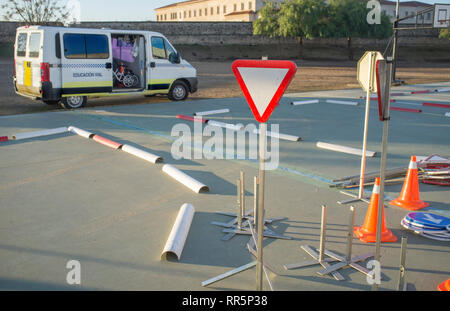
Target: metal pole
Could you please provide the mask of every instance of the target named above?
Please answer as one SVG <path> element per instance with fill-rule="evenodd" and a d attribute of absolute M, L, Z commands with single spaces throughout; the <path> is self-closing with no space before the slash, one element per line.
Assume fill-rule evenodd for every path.
<path fill-rule="evenodd" d="M 322 205 L 322 209 L 321 228 L 320 242 L 319 251 L 319 262 L 322 262 L 324 258 L 325 242 L 326 231 L 327 211 L 327 207 L 326 205 Z"/>
<path fill-rule="evenodd" d="M 393 24 L 394 32 L 393 48 L 392 55 L 393 64 L 392 75 L 392 82 L 395 83 L 396 81 L 396 67 L 397 63 L 396 56 L 397 58 L 398 39 L 398 30 L 399 8 L 399 0 L 397 0 L 396 5 L 396 16 Z"/>
<path fill-rule="evenodd" d="M 237 226 L 239 230 L 241 229 L 242 225 L 241 208 L 241 199 L 240 201 L 241 195 L 241 182 L 239 179 L 236 181 L 237 189 L 237 214 L 236 212 L 237 218 Z"/>
<path fill-rule="evenodd" d="M 258 207 L 258 177 L 256 176 L 254 176 L 254 216 L 254 227 L 256 231 L 258 230 L 257 227 L 257 222 L 258 216 L 257 218 L 258 212 L 257 213 Z"/>
<path fill-rule="evenodd" d="M 257 236 L 258 234 L 257 258 L 256 281 L 257 279 L 256 290 L 259 291 L 263 291 L 263 277 L 262 279 L 263 271 L 263 258 L 264 218 L 264 193 L 265 171 L 265 159 L 266 143 L 266 139 L 267 123 L 260 123 L 259 150 L 260 163 L 259 170 L 259 186 L 258 197 L 259 195 L 258 203 Z"/>
<path fill-rule="evenodd" d="M 347 244 L 347 248 L 346 257 L 347 263 L 350 263 L 352 258 L 351 257 L 352 253 L 352 249 L 353 231 L 354 221 L 355 213 L 355 209 L 352 205 L 350 208 L 350 212 L 348 229 Z"/>
<path fill-rule="evenodd" d="M 377 222 L 376 243 L 375 255 L 374 259 L 379 262 L 381 267 L 380 257 L 381 237 L 382 223 L 384 200 L 384 192 L 385 178 L 386 164 L 387 154 L 388 132 L 389 128 L 390 108 L 390 89 L 391 83 L 387 83 L 389 89 L 386 91 L 388 95 L 387 100 L 385 114 L 385 118 L 383 122 L 382 150 L 380 168 L 380 190 L 378 206 Z M 387 63 L 389 67 L 390 72 L 389 73 L 388 78 L 392 76 L 392 72 L 393 68 L 392 61 L 388 60 Z M 378 284 L 374 283 L 372 286 L 372 290 L 378 290 Z"/>
<path fill-rule="evenodd" d="M 372 90 L 372 79 L 374 71 L 374 67 L 373 64 L 375 56 L 374 53 L 370 53 L 369 61 L 370 67 L 368 71 L 368 80 L 367 78 L 368 83 L 366 95 L 366 103 L 365 116 L 364 127 L 363 142 L 363 146 L 361 162 L 360 180 L 359 193 L 358 198 L 360 199 L 363 197 L 365 170 L 366 153 L 367 147 L 367 139 L 368 125 L 370 106 L 370 94 Z"/>
<path fill-rule="evenodd" d="M 240 173 L 240 217 L 241 221 L 245 214 L 245 174 L 242 170 Z"/>
<path fill-rule="evenodd" d="M 406 259 L 407 238 L 408 237 L 402 237 L 401 242 L 401 253 L 400 264 L 399 279 L 397 291 L 401 291 L 405 290 L 406 286 L 405 280 L 406 268 L 405 264 L 406 260 Z"/>

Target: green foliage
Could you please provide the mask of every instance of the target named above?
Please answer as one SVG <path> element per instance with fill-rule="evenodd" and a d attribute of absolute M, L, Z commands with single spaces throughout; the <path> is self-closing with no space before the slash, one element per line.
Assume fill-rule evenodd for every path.
<path fill-rule="evenodd" d="M 439 38 L 444 39 L 450 40 L 450 29 L 446 28 L 447 29 L 441 29 L 439 33 Z"/>
<path fill-rule="evenodd" d="M 254 34 L 261 35 L 268 35 L 271 37 L 278 36 L 279 32 L 279 25 L 278 21 L 279 15 L 279 10 L 276 4 L 272 2 L 267 2 L 265 6 L 259 10 L 260 18 L 256 19 L 253 24 Z"/>
<path fill-rule="evenodd" d="M 0 7 L 3 11 L 3 18 L 6 20 L 14 20 L 24 22 L 35 25 L 45 24 L 51 22 L 61 22 L 69 16 L 69 12 L 64 5 L 59 5 L 59 0 L 7 0 Z"/>
<path fill-rule="evenodd" d="M 279 12 L 276 9 L 274 4 L 269 2 L 260 12 L 260 18 L 254 22 L 255 34 L 262 34 L 271 36 L 298 37 L 304 37 L 308 38 L 319 37 L 325 38 L 330 37 L 364 37 L 385 38 L 392 35 L 392 25 L 389 18 L 385 13 L 381 13 L 381 24 L 371 24 L 367 23 L 367 16 L 370 10 L 366 7 L 367 3 L 363 1 L 353 0 L 328 0 L 328 6 L 324 0 L 288 0 L 281 5 Z"/>

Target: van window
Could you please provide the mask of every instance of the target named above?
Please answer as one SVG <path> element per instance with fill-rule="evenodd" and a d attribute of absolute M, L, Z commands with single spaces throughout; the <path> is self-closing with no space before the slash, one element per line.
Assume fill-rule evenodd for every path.
<path fill-rule="evenodd" d="M 175 51 L 169 43 L 164 38 L 160 37 L 152 37 L 152 47 L 153 57 L 157 59 L 168 59 L 171 53 L 176 53 Z"/>
<path fill-rule="evenodd" d="M 104 59 L 109 58 L 109 54 L 108 37 L 104 35 L 95 35 L 87 34 L 86 37 L 86 52 L 87 58 L 92 59 Z"/>
<path fill-rule="evenodd" d="M 22 57 L 26 56 L 26 52 L 27 34 L 25 33 L 21 33 L 18 35 L 17 42 L 17 47 L 16 56 L 22 56 Z"/>
<path fill-rule="evenodd" d="M 55 36 L 55 54 L 58 59 L 62 58 L 61 57 L 61 52 L 60 39 L 60 35 L 58 32 Z"/>
<path fill-rule="evenodd" d="M 153 57 L 157 59 L 165 59 L 167 58 L 165 49 L 164 45 L 164 41 L 163 38 L 159 37 L 152 37 L 151 41 L 152 43 L 152 49 Z"/>
<path fill-rule="evenodd" d="M 39 33 L 32 33 L 30 36 L 29 42 L 29 46 L 28 51 L 29 49 L 28 56 L 31 57 L 39 57 L 40 43 L 41 34 Z"/>
<path fill-rule="evenodd" d="M 103 35 L 87 34 L 70 34 L 68 33 L 63 35 L 64 47 L 64 54 L 67 59 L 104 59 L 109 58 L 109 49 L 108 40 L 107 36 Z"/>
<path fill-rule="evenodd" d="M 64 54 L 67 59 L 81 59 L 86 58 L 85 38 L 84 34 L 72 34 L 66 33 L 68 34 L 64 34 L 63 38 L 64 46 Z"/>

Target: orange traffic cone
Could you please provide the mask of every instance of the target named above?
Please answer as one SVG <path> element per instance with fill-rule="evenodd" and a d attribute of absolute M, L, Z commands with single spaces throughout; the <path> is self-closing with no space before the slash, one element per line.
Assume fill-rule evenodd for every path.
<path fill-rule="evenodd" d="M 374 187 L 373 188 L 370 202 L 365 219 L 364 224 L 359 227 L 354 227 L 354 232 L 357 237 L 362 241 L 368 243 L 372 243 L 376 242 L 377 222 L 378 209 L 380 188 L 380 179 L 376 178 Z M 382 225 L 381 242 L 396 242 L 397 238 L 393 234 L 386 226 L 385 221 L 384 205 L 383 203 Z"/>
<path fill-rule="evenodd" d="M 420 200 L 418 174 L 416 160 L 416 156 L 411 156 L 411 160 L 409 166 L 408 172 L 406 177 L 404 183 L 400 196 L 394 200 L 390 201 L 390 204 L 404 208 L 410 210 L 418 210 L 423 208 L 429 206 L 429 203 L 424 202 Z"/>
<path fill-rule="evenodd" d="M 450 279 L 447 279 L 449 280 L 442 282 L 444 283 L 439 284 L 437 288 L 440 291 L 450 291 Z"/>

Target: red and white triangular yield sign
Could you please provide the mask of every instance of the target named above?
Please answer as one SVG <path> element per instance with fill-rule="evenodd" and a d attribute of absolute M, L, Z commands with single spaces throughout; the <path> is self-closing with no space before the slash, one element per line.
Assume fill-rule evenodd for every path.
<path fill-rule="evenodd" d="M 232 65 L 232 70 L 257 121 L 263 123 L 267 121 L 281 98 L 286 89 L 296 73 L 297 68 L 296 64 L 290 61 L 276 60 L 235 60 Z"/>

